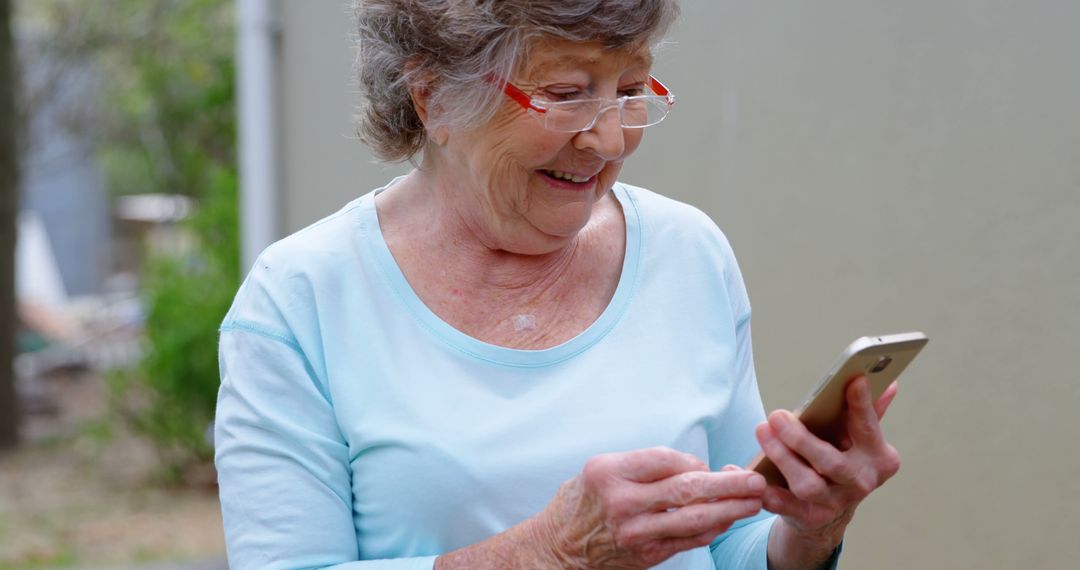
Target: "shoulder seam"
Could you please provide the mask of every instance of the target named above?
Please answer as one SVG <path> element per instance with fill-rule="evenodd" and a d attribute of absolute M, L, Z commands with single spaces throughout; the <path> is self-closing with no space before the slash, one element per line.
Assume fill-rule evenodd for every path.
<path fill-rule="evenodd" d="M 303 356 L 304 354 L 297 340 L 290 335 L 278 332 L 254 322 L 243 320 L 234 320 L 222 324 L 218 330 L 223 333 L 232 331 L 253 333 L 268 339 L 276 341 L 287 346 Z"/>

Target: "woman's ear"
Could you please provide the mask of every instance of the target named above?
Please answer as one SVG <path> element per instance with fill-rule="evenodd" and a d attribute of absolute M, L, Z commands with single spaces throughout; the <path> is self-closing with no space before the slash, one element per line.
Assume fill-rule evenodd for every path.
<path fill-rule="evenodd" d="M 429 109 L 428 107 L 430 99 L 429 95 L 430 91 L 427 86 L 415 83 L 410 83 L 408 89 L 410 97 L 412 100 L 414 110 L 422 123 L 426 126 L 429 124 Z"/>
<path fill-rule="evenodd" d="M 447 138 L 446 127 L 431 129 L 431 84 L 419 74 L 414 73 L 414 64 L 408 64 L 405 71 L 407 79 L 408 91 L 413 104 L 414 110 L 427 131 L 428 140 L 440 145 L 444 144 Z"/>

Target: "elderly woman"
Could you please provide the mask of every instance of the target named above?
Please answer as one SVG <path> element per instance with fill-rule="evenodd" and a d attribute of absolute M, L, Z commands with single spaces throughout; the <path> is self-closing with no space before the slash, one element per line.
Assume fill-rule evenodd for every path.
<path fill-rule="evenodd" d="M 810 568 L 835 566 L 844 530 L 859 502 L 898 469 L 897 454 L 882 437 L 878 421 L 896 389 L 874 404 L 861 378 L 849 386 L 849 443 L 841 450 L 812 436 L 784 410 L 765 418 L 754 374 L 750 336 L 750 308 L 736 261 L 723 234 L 699 210 L 616 180 L 622 164 L 639 146 L 645 131 L 672 111 L 675 96 L 651 73 L 652 49 L 678 13 L 675 0 L 372 0 L 359 2 L 360 78 L 367 101 L 361 128 L 365 139 L 384 160 L 415 159 L 416 170 L 352 201 L 344 209 L 267 248 L 246 280 L 221 328 L 221 386 L 216 434 L 217 458 L 230 565 L 235 569 L 372 568 Z M 741 469 L 760 446 L 785 474 L 790 488 L 769 487 L 760 475 Z"/>

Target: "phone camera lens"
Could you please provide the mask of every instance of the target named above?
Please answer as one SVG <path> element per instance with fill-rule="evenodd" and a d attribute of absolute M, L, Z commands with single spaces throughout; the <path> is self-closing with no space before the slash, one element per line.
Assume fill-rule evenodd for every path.
<path fill-rule="evenodd" d="M 881 356 L 878 360 L 870 370 L 871 374 L 880 372 L 886 368 L 892 361 L 891 357 L 887 356 Z"/>

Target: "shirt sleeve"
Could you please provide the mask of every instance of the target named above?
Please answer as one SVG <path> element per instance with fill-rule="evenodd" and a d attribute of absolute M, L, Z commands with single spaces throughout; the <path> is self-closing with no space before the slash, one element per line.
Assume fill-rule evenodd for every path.
<path fill-rule="evenodd" d="M 360 562 L 352 509 L 351 478 L 347 445 L 337 425 L 330 395 L 294 338 L 283 330 L 273 330 L 260 323 L 228 319 L 221 330 L 220 351 L 221 384 L 215 423 L 215 456 L 230 569 L 272 570 L 330 568 L 365 570 L 431 570 L 436 556 Z"/>
<path fill-rule="evenodd" d="M 736 326 L 736 343 L 733 391 L 728 411 L 709 435 L 710 467 L 716 471 L 728 463 L 745 465 L 759 449 L 753 434 L 755 426 L 765 418 L 754 370 L 750 336 L 750 314 L 747 306 L 747 312 L 739 317 Z M 776 516 L 763 510 L 757 515 L 738 521 L 727 531 L 716 538 L 710 547 L 716 569 L 741 569 L 766 570 L 768 537 Z"/>
<path fill-rule="evenodd" d="M 755 426 L 766 419 L 755 372 L 751 337 L 751 310 L 743 280 L 733 256 L 728 248 L 729 263 L 726 274 L 726 284 L 735 320 L 735 348 L 731 402 L 726 413 L 709 434 L 710 466 L 714 471 L 729 463 L 745 466 L 761 450 L 754 435 Z M 727 569 L 768 570 L 767 549 L 770 530 L 779 517 L 762 509 L 759 514 L 736 522 L 730 529 L 716 538 L 710 546 L 715 568 Z M 840 548 L 837 547 L 825 568 L 835 570 L 838 564 Z"/>

